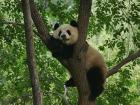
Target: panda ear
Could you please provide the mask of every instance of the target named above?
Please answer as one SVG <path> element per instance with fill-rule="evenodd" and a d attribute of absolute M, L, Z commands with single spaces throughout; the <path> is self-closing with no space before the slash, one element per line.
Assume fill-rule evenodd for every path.
<path fill-rule="evenodd" d="M 71 20 L 70 23 L 71 26 L 78 27 L 78 23 L 74 20 Z"/>
<path fill-rule="evenodd" d="M 59 23 L 55 23 L 53 27 L 53 30 L 55 30 L 61 25 Z"/>

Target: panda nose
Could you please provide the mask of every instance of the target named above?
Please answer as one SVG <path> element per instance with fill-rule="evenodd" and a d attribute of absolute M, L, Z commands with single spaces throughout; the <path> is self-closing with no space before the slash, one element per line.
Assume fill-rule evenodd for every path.
<path fill-rule="evenodd" d="M 66 39 L 66 35 L 64 34 L 62 35 L 61 36 L 62 39 Z"/>

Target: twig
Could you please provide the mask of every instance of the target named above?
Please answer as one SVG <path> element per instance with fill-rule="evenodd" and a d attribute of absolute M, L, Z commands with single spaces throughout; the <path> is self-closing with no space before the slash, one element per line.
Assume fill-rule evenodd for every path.
<path fill-rule="evenodd" d="M 0 19 L 0 24 L 7 24 L 18 25 L 23 26 L 24 24 L 23 23 L 19 23 L 11 21 L 1 20 Z"/>

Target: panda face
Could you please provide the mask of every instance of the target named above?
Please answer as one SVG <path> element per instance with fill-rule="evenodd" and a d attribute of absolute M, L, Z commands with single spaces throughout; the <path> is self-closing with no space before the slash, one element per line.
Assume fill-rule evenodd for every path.
<path fill-rule="evenodd" d="M 78 39 L 78 30 L 76 26 L 72 26 L 71 24 L 64 24 L 60 26 L 57 24 L 57 28 L 56 26 L 55 29 L 53 33 L 53 37 L 60 40 L 65 44 L 67 45 L 71 45 L 76 43 Z"/>

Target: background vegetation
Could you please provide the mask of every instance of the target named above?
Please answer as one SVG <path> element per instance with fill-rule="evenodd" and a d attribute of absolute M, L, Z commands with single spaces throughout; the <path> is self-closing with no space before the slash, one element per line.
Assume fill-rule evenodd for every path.
<path fill-rule="evenodd" d="M 140 2 L 137 0 L 93 0 L 92 12 L 91 15 L 88 32 L 88 37 L 87 41 L 94 47 L 98 49 L 104 56 L 107 62 L 108 68 L 110 68 L 124 58 L 140 49 Z M 23 24 L 23 17 L 21 7 L 21 3 L 17 0 L 0 0 L 0 64 L 0 105 L 31 105 L 32 94 L 29 75 L 27 65 L 25 46 L 25 38 Z M 35 45 L 37 64 L 37 68 L 39 75 L 42 90 L 44 95 L 43 94 L 44 105 L 65 105 L 66 99 L 72 105 L 76 105 L 77 100 L 76 95 L 76 89 L 69 89 L 67 97 L 64 96 L 64 90 L 63 86 L 64 82 L 69 78 L 69 76 L 65 69 L 59 62 L 52 58 L 51 54 L 42 43 L 40 39 L 35 35 Z M 108 78 L 106 85 L 106 89 L 104 93 L 99 97 L 97 101 L 98 105 L 139 105 L 140 101 L 140 59 L 138 59 L 132 62 L 131 62 L 122 68 L 121 72 Z M 49 30 L 52 31 L 51 27 L 54 22 L 58 21 L 63 24 L 63 23 L 67 23 L 72 19 L 77 19 L 77 15 L 79 3 L 77 0 L 36 0 L 36 2 L 45 22 L 49 23 Z"/>

